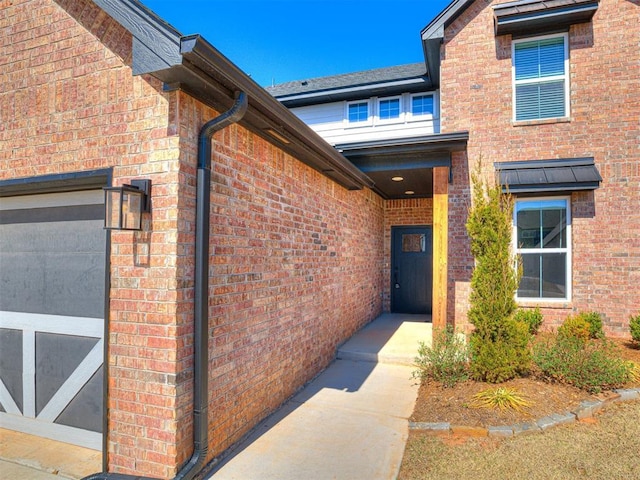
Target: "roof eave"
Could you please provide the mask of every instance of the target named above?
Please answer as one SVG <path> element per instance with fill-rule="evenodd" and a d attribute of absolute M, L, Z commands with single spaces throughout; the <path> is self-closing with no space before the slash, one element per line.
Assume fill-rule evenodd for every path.
<path fill-rule="evenodd" d="M 432 82 L 425 76 L 416 77 L 376 83 L 324 90 L 286 95 L 275 96 L 282 104 L 289 108 L 332 102 L 348 100 L 356 100 L 382 94 L 386 96 L 392 95 L 400 93 L 424 91 L 433 88 Z"/>
<path fill-rule="evenodd" d="M 428 74 L 435 87 L 440 86 L 440 47 L 444 40 L 444 36 L 445 28 L 449 26 L 474 0 L 454 0 L 425 27 L 421 30 L 421 37 L 423 45 L 423 50 L 427 67 Z"/>
<path fill-rule="evenodd" d="M 149 74 L 164 82 L 168 89 L 179 88 L 220 112 L 232 107 L 235 91 L 244 91 L 249 99 L 249 108 L 240 124 L 351 191 L 372 186 L 374 182 L 354 166 L 316 133 L 199 35 L 184 36 L 136 0 L 92 0 L 102 9 L 131 33 L 133 37 L 132 70 L 135 75 Z"/>

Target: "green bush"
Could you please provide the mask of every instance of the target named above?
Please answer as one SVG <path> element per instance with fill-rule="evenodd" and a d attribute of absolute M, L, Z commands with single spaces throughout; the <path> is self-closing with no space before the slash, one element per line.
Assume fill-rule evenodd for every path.
<path fill-rule="evenodd" d="M 590 338 L 596 339 L 597 338 L 603 338 L 604 336 L 602 319 L 600 314 L 594 311 L 590 312 L 582 312 L 577 315 L 585 320 L 586 320 L 589 325 L 590 334 Z"/>
<path fill-rule="evenodd" d="M 630 321 L 630 329 L 632 340 L 639 344 L 640 344 L 640 314 L 639 314 L 634 317 L 635 316 L 631 316 Z"/>
<path fill-rule="evenodd" d="M 546 378 L 570 384 L 593 393 L 597 393 L 604 389 L 621 387 L 632 378 L 633 368 L 631 362 L 626 362 L 617 355 L 615 343 L 607 340 L 589 341 L 585 343 L 576 337 L 557 337 L 555 342 L 537 343 L 533 349 L 533 358 L 534 362 Z"/>
<path fill-rule="evenodd" d="M 452 387 L 457 383 L 468 379 L 468 349 L 463 335 L 457 335 L 452 326 L 448 325 L 446 328 L 434 331 L 432 347 L 428 347 L 423 341 L 419 343 L 418 355 L 415 359 L 415 364 L 417 368 L 413 373 L 414 378 L 426 379 L 430 378 L 440 382 L 446 387 Z"/>
<path fill-rule="evenodd" d="M 495 382 L 507 380 L 527 371 L 530 363 L 528 326 L 514 320 L 513 314 L 516 309 L 515 296 L 522 268 L 513 268 L 517 263 L 511 250 L 513 201 L 510 195 L 503 194 L 501 186 L 494 181 L 491 186 L 483 182 L 480 163 L 472 174 L 473 203 L 465 226 L 469 235 L 471 252 L 476 261 L 471 280 L 470 307 L 468 314 L 469 321 L 475 326 L 470 342 L 471 374 L 474 379 Z"/>
<path fill-rule="evenodd" d="M 559 338 L 564 339 L 575 339 L 585 344 L 591 335 L 591 328 L 589 322 L 581 315 L 576 316 L 569 316 L 559 328 L 557 333 Z"/>
<path fill-rule="evenodd" d="M 530 337 L 528 325 L 522 322 L 518 322 L 511 318 L 505 323 L 499 336 L 492 341 L 486 341 L 474 332 L 471 337 L 470 343 L 471 347 L 472 361 L 470 367 L 472 378 L 493 383 L 500 383 L 525 374 L 529 371 L 531 362 L 531 354 L 529 348 Z"/>
<path fill-rule="evenodd" d="M 538 306 L 534 309 L 517 309 L 514 315 L 514 320 L 522 322 L 528 325 L 530 335 L 536 335 L 543 321 L 543 317 Z"/>

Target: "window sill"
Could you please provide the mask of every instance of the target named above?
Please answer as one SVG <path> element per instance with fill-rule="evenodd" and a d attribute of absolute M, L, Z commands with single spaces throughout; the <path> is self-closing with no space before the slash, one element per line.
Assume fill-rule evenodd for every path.
<path fill-rule="evenodd" d="M 556 118 L 540 119 L 532 120 L 516 121 L 512 121 L 512 126 L 516 127 L 525 126 L 530 126 L 551 124 L 560 123 L 571 123 L 571 117 L 558 117 Z"/>
<path fill-rule="evenodd" d="M 551 299 L 515 299 L 518 307 L 528 308 L 532 308 L 539 307 L 549 309 L 568 309 L 572 308 L 571 301 L 564 299 L 559 299 L 555 300 Z"/>

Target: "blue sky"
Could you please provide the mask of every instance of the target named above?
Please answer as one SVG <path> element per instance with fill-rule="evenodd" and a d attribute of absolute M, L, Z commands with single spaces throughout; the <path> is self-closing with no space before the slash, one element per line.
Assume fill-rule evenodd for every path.
<path fill-rule="evenodd" d="M 185 35 L 199 33 L 259 84 L 263 86 L 290 81 L 423 61 L 420 32 L 451 0 L 179 0 L 141 0 L 145 5 Z"/>

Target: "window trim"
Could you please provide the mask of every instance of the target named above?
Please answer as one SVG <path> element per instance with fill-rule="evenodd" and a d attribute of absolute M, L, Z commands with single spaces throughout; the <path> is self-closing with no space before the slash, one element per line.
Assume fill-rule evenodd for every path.
<path fill-rule="evenodd" d="M 569 47 L 569 34 L 565 32 L 518 39 L 514 39 L 511 46 L 512 62 L 512 121 L 516 124 L 557 121 L 557 120 L 570 118 L 570 80 Z M 563 38 L 564 50 L 564 74 L 560 76 L 546 77 L 542 80 L 538 78 L 534 79 L 516 80 L 516 67 L 515 63 L 516 57 L 516 45 L 518 44 L 549 39 L 553 38 Z M 560 117 L 550 117 L 530 119 L 517 119 L 516 90 L 517 85 L 536 84 L 558 81 L 559 80 L 564 80 L 564 115 Z"/>
<path fill-rule="evenodd" d="M 414 93 L 409 96 L 407 111 L 407 121 L 421 121 L 430 120 L 435 121 L 438 117 L 438 104 L 437 99 L 436 92 L 425 93 L 424 91 L 419 93 Z M 427 96 L 432 97 L 433 105 L 433 112 L 430 114 L 414 114 L 413 109 L 413 99 L 416 97 L 425 97 Z"/>
<path fill-rule="evenodd" d="M 566 285 L 566 290 L 565 297 L 561 298 L 543 297 L 519 297 L 516 289 L 515 298 L 518 303 L 529 303 L 533 302 L 537 303 L 560 304 L 571 302 L 572 296 L 572 208 L 570 195 L 559 195 L 557 196 L 543 196 L 515 198 L 512 219 L 512 247 L 515 255 L 519 257 L 522 253 L 566 253 L 566 263 L 565 267 L 566 275 L 565 279 Z M 566 201 L 566 248 L 519 248 L 517 244 L 517 204 L 520 202 L 534 202 L 556 201 L 561 200 Z"/>
<path fill-rule="evenodd" d="M 402 95 L 394 96 L 376 98 L 376 110 L 374 115 L 376 123 L 380 124 L 399 123 L 404 123 L 405 111 Z M 392 118 L 386 118 L 384 119 L 380 117 L 381 103 L 384 101 L 391 101 L 397 99 L 398 103 L 399 112 L 398 117 Z"/>
<path fill-rule="evenodd" d="M 345 122 L 348 127 L 352 127 L 367 126 L 372 124 L 373 115 L 371 101 L 370 99 L 365 99 L 363 100 L 351 101 L 345 102 Z M 357 104 L 367 104 L 367 119 L 360 121 L 350 121 L 349 114 L 349 110 L 350 106 Z"/>

